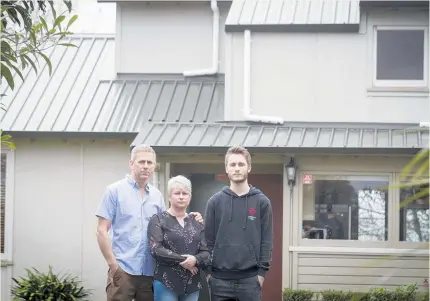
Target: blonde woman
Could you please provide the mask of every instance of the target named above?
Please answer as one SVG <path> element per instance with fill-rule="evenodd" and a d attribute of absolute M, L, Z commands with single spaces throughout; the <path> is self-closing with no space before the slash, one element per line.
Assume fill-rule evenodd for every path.
<path fill-rule="evenodd" d="M 200 271 L 204 269 L 209 257 L 207 246 L 204 233 L 204 225 L 198 222 L 187 214 L 186 210 L 191 200 L 191 182 L 186 178 L 182 176 L 177 176 L 170 179 L 168 183 L 168 192 L 170 208 L 163 212 L 156 214 L 150 219 L 148 229 L 149 246 L 156 263 L 154 273 L 154 301 L 198 301 L 200 291 L 202 287 L 201 282 Z"/>

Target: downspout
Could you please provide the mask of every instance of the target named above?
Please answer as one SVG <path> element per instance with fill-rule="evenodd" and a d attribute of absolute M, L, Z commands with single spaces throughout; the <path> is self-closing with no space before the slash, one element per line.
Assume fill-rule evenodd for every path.
<path fill-rule="evenodd" d="M 218 72 L 219 62 L 219 33 L 220 35 L 219 22 L 220 17 L 219 14 L 219 9 L 217 5 L 217 0 L 211 0 L 211 7 L 213 14 L 213 39 L 212 43 L 213 47 L 212 54 L 212 67 L 208 69 L 197 70 L 185 71 L 183 73 L 184 76 L 194 76 L 213 75 Z"/>
<path fill-rule="evenodd" d="M 251 80 L 251 35 L 250 30 L 245 30 L 244 33 L 244 93 L 244 100 L 243 109 L 244 117 L 247 121 L 260 122 L 270 123 L 277 124 L 283 124 L 284 120 L 280 117 L 268 116 L 263 116 L 255 115 L 251 114 L 251 107 L 250 109 L 251 101 L 251 86 L 250 88 Z"/>

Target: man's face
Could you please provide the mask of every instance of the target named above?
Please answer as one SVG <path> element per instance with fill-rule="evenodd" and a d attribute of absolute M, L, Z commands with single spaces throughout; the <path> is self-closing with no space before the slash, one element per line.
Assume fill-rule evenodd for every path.
<path fill-rule="evenodd" d="M 148 181 L 154 171 L 156 162 L 155 161 L 155 157 L 153 153 L 147 152 L 140 152 L 142 153 L 137 153 L 134 159 L 134 161 L 130 161 L 130 166 L 132 174 L 133 174 L 136 181 Z"/>
<path fill-rule="evenodd" d="M 227 164 L 226 167 L 226 173 L 227 173 L 230 180 L 236 183 L 241 183 L 246 181 L 248 177 L 248 174 L 251 170 L 251 166 L 249 166 L 246 160 L 245 156 L 244 156 L 240 154 L 231 154 L 228 158 Z"/>

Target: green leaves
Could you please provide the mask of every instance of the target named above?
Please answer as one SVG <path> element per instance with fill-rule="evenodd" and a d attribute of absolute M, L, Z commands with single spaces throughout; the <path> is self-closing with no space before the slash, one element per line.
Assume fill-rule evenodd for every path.
<path fill-rule="evenodd" d="M 11 141 L 12 136 L 10 135 L 3 135 L 3 130 L 0 129 L 1 143 L 1 147 L 5 146 L 12 149 L 16 149 L 16 148 L 15 144 Z"/>
<path fill-rule="evenodd" d="M 39 64 L 42 60 L 48 68 L 49 75 L 52 75 L 52 64 L 46 52 L 49 48 L 57 46 L 70 47 L 78 47 L 70 43 L 63 43 L 64 39 L 73 34 L 69 29 L 74 22 L 78 19 L 78 15 L 74 15 L 69 18 L 63 13 L 57 16 L 54 4 L 54 1 L 42 0 L 36 1 L 2 1 L 0 8 L 1 21 L 0 23 L 1 37 L 0 46 L 1 50 L 0 63 L 0 79 L 5 81 L 10 89 L 14 90 L 16 85 L 15 81 L 17 75 L 24 81 L 23 71 L 30 67 L 37 73 Z M 1 146 L 4 146 L 15 149 L 10 135 L 5 135 L 0 129 L 1 141 Z M 51 11 L 51 16 L 49 20 L 41 16 L 36 20 L 31 19 L 33 12 L 38 11 L 47 14 L 47 4 L 49 4 Z M 72 9 L 72 4 L 71 0 L 63 0 L 67 7 L 67 12 L 70 13 Z M 32 295 L 33 300 L 37 297 L 37 293 Z M 4 105 L 0 109 L 5 110 Z"/>
<path fill-rule="evenodd" d="M 12 296 L 19 300 L 23 300 L 44 301 L 48 300 L 57 301 L 67 301 L 86 300 L 85 298 L 90 297 L 90 290 L 85 289 L 77 278 L 70 275 L 69 273 L 62 276 L 54 274 L 52 271 L 52 267 L 50 265 L 48 273 L 42 273 L 34 268 L 32 270 L 26 269 L 27 277 L 20 277 L 20 279 L 12 278 L 14 282 L 12 289 Z"/>
<path fill-rule="evenodd" d="M 40 57 L 46 65 L 50 76 L 52 73 L 52 64 L 46 52 L 49 48 L 57 46 L 70 47 L 78 47 L 71 43 L 63 43 L 63 40 L 73 34 L 69 29 L 72 24 L 79 18 L 76 14 L 68 18 L 63 14 L 57 15 L 54 5 L 54 1 L 41 0 L 36 2 L 24 1 L 2 1 L 1 12 L 2 25 L 1 30 L 2 37 L 1 44 L 1 79 L 5 80 L 10 88 L 14 91 L 16 78 L 14 72 L 24 81 L 23 72 L 27 67 L 31 67 L 37 74 Z M 51 8 L 51 19 L 46 19 L 41 16 L 36 20 L 32 21 L 32 14 L 35 9 L 46 14 L 46 4 L 49 4 Z M 72 5 L 71 1 L 64 0 L 69 12 L 71 12 Z"/>

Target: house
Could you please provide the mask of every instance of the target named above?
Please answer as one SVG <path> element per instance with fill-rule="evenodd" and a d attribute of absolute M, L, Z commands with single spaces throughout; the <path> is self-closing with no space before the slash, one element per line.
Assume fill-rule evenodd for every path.
<path fill-rule="evenodd" d="M 414 282 L 424 291 L 429 275 L 429 196 L 425 195 L 399 210 L 399 204 L 421 189 L 399 189 L 400 172 L 420 149 L 428 147 L 429 132 L 419 124 L 429 121 L 429 1 L 305 0 L 133 1 L 111 0 L 117 3 L 116 36 L 73 36 L 70 41 L 79 45 L 78 49 L 53 48 L 49 54 L 54 64 L 53 76 L 48 77 L 47 71 L 27 73 L 25 81 L 3 99 L 8 109 L 0 115 L 1 128 L 14 136 L 17 151 L 2 150 L 2 186 L 5 218 L 4 243 L 2 247 L 2 293 L 7 292 L 11 276 L 21 276 L 28 267 L 69 271 L 81 276 L 86 286 L 94 290 L 94 300 L 103 300 L 106 277 L 106 266 L 96 243 L 94 211 L 106 185 L 124 176 L 127 171 L 130 147 L 140 143 L 152 144 L 158 154 L 158 168 L 152 180 L 164 193 L 169 176 L 184 174 L 193 181 L 191 210 L 203 213 L 209 196 L 225 184 L 224 154 L 228 146 L 240 143 L 252 151 L 253 168 L 249 181 L 268 195 L 273 205 L 275 237 L 272 268 L 263 287 L 264 301 L 281 300 L 281 289 L 289 287 L 315 290 L 332 289 L 363 291 L 375 286 L 393 287 Z M 287 181 L 291 166 L 295 167 L 296 181 Z"/>

